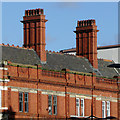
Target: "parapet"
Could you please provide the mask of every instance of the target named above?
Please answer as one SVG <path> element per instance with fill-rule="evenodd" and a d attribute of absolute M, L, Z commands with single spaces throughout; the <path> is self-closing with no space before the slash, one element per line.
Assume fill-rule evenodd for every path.
<path fill-rule="evenodd" d="M 96 23 L 94 19 L 90 19 L 92 20 L 86 20 L 78 21 L 77 23 L 77 27 L 81 27 L 94 26 L 96 25 Z"/>
<path fill-rule="evenodd" d="M 25 16 L 34 16 L 41 15 L 42 14 L 43 16 L 44 12 L 43 9 L 37 8 L 39 9 L 35 9 L 25 10 Z"/>

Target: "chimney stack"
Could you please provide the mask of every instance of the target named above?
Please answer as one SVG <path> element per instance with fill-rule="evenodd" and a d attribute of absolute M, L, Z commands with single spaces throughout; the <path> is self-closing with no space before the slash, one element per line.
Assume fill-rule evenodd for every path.
<path fill-rule="evenodd" d="M 78 21 L 77 24 L 76 31 L 74 31 L 76 34 L 76 55 L 78 56 L 82 56 L 86 57 L 95 69 L 98 69 L 97 51 L 97 32 L 100 30 L 97 30 L 97 26 L 96 25 L 95 20 L 91 19 L 92 20 L 86 20 Z"/>
<path fill-rule="evenodd" d="M 20 21 L 23 23 L 24 27 L 24 44 L 23 46 L 27 48 L 28 46 L 29 48 L 32 47 L 34 49 L 40 58 L 41 62 L 44 63 L 46 62 L 46 57 L 45 44 L 46 46 L 45 39 L 45 23 L 47 20 L 46 21 L 45 16 L 43 10 L 44 9 L 42 9 L 38 8 L 40 9 L 25 10 L 25 16 L 23 16 L 23 21 Z"/>

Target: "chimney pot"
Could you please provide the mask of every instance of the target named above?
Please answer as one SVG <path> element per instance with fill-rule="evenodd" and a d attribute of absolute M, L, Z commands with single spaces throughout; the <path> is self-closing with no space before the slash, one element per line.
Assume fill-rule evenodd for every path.
<path fill-rule="evenodd" d="M 35 9 L 33 9 L 33 15 L 35 15 Z"/>
<path fill-rule="evenodd" d="M 77 25 L 79 28 L 79 21 L 77 21 Z"/>
<path fill-rule="evenodd" d="M 27 10 L 25 10 L 25 16 L 27 16 Z"/>
<path fill-rule="evenodd" d="M 41 14 L 44 14 L 44 12 L 42 8 L 41 10 Z"/>
<path fill-rule="evenodd" d="M 87 21 L 86 19 L 84 23 L 85 25 L 86 27 L 87 25 Z"/>
<path fill-rule="evenodd" d="M 79 26 L 81 27 L 82 26 L 82 22 L 80 20 L 79 22 Z"/>
<path fill-rule="evenodd" d="M 39 15 L 39 9 L 36 9 L 36 15 Z"/>
<path fill-rule="evenodd" d="M 30 15 L 30 11 L 28 9 L 28 17 Z"/>
<path fill-rule="evenodd" d="M 83 21 L 83 27 L 84 25 L 84 19 Z"/>

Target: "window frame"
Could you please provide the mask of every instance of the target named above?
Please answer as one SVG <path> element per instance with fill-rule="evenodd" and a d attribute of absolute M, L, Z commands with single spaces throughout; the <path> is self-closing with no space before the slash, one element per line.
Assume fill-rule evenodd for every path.
<path fill-rule="evenodd" d="M 105 118 L 106 116 L 106 102 L 104 101 L 102 101 L 102 118 Z M 103 105 L 103 103 L 104 103 L 104 104 Z M 104 109 L 103 110 L 103 108 L 104 108 Z M 103 113 L 104 113 L 104 114 L 103 115 Z"/>
<path fill-rule="evenodd" d="M 48 95 L 48 111 L 49 115 L 52 115 L 52 95 Z M 50 111 L 50 109 L 51 109 L 51 110 Z"/>
<path fill-rule="evenodd" d="M 106 111 L 106 115 L 107 117 L 110 116 L 110 101 L 106 101 L 106 108 L 107 106 Z M 108 105 L 109 103 L 109 107 Z"/>
<path fill-rule="evenodd" d="M 19 92 L 19 112 L 23 112 L 23 92 Z M 22 96 L 21 97 L 21 95 L 22 95 Z"/>
<path fill-rule="evenodd" d="M 76 98 L 76 115 L 79 116 L 80 116 L 80 99 L 78 98 Z"/>
<path fill-rule="evenodd" d="M 53 114 L 56 115 L 57 115 L 57 96 L 55 95 L 53 95 Z M 54 112 L 54 108 L 55 106 L 55 110 Z"/>
<path fill-rule="evenodd" d="M 81 101 L 81 105 L 80 103 L 81 109 L 81 116 L 84 117 L 84 99 L 82 97 Z M 82 108 L 83 110 L 83 116 L 82 113 Z M 82 104 L 82 100 L 83 102 L 83 107 Z"/>
<path fill-rule="evenodd" d="M 25 112 L 27 113 L 27 112 L 29 112 L 29 95 L 28 92 L 26 92 L 24 93 L 24 104 L 25 104 L 25 108 L 24 109 L 25 109 Z M 27 98 L 26 97 L 25 95 L 27 95 Z M 28 99 L 26 100 L 26 99 Z M 27 108 L 26 107 L 27 107 Z"/>

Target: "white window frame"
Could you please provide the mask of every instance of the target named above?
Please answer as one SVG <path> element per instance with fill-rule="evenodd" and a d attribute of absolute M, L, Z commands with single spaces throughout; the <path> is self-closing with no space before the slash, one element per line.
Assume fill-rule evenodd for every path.
<path fill-rule="evenodd" d="M 105 101 L 102 101 L 102 118 L 105 118 L 106 117 L 106 102 Z M 105 111 L 103 112 L 103 111 Z M 104 113 L 104 114 L 103 113 Z"/>
<path fill-rule="evenodd" d="M 81 104 L 81 111 L 82 111 L 82 109 L 83 109 L 83 115 L 80 116 L 84 117 L 84 99 L 82 98 L 81 101 L 83 101 L 83 108 L 82 108 L 82 104 Z M 82 102 L 81 103 L 82 103 Z"/>
<path fill-rule="evenodd" d="M 108 101 L 106 102 L 107 106 L 107 117 L 110 116 L 110 101 Z"/>
<path fill-rule="evenodd" d="M 79 116 L 80 116 L 80 99 L 78 98 L 76 98 L 76 115 Z"/>

